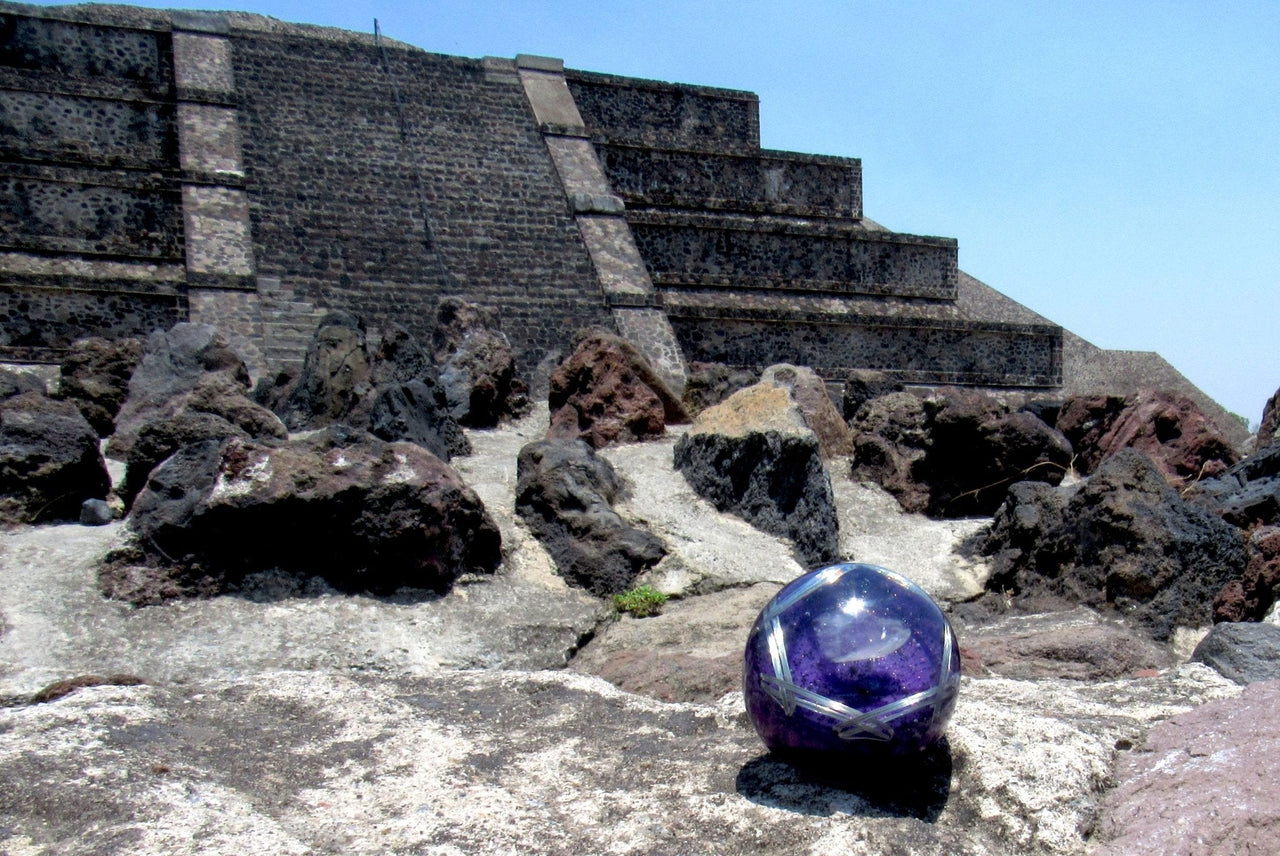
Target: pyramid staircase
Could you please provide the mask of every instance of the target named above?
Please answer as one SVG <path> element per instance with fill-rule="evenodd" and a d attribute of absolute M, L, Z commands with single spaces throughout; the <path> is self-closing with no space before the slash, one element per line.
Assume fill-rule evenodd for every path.
<path fill-rule="evenodd" d="M 759 143 L 758 98 L 753 93 L 665 83 L 566 70 L 565 79 L 611 188 L 625 202 L 625 217 L 663 308 L 687 360 L 757 367 L 784 361 L 810 366 L 829 379 L 842 380 L 851 368 L 878 368 L 907 383 L 1026 388 L 1056 387 L 1062 383 L 1062 329 L 1049 324 L 1017 323 L 973 313 L 961 299 L 956 240 L 891 232 L 863 217 L 861 163 L 858 159 L 762 150 Z"/>

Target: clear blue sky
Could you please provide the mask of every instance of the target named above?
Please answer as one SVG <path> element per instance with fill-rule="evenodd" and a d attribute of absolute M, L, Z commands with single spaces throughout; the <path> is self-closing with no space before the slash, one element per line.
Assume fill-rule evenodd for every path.
<path fill-rule="evenodd" d="M 897 2 L 873 0 L 799 2 L 655 0 L 535 2 L 387 0 L 364 4 L 329 0 L 238 0 L 240 9 L 288 20 L 370 31 L 376 16 L 385 35 L 432 51 L 468 56 L 532 53 L 562 57 L 569 67 L 755 91 L 761 98 L 761 134 L 764 147 L 863 158 L 865 214 L 893 230 L 958 238 L 962 269 L 1101 347 L 1157 351 L 1220 403 L 1256 424 L 1280 376 L 1280 2 L 1138 2 Z M 151 7 L 211 8 L 206 3 L 142 2 Z"/>

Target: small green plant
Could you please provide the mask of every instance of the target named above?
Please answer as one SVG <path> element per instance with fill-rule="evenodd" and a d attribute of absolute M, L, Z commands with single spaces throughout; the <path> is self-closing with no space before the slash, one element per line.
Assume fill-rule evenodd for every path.
<path fill-rule="evenodd" d="M 668 600 L 668 595 L 648 585 L 644 585 L 613 596 L 614 607 L 620 613 L 628 613 L 638 618 L 642 618 L 657 614 L 661 611 L 661 607 Z"/>

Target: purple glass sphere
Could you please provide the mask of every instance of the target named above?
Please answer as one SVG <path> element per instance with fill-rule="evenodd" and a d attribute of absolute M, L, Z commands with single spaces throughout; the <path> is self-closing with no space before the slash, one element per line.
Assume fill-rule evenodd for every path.
<path fill-rule="evenodd" d="M 763 742 L 773 751 L 907 755 L 927 748 L 940 738 L 953 711 L 960 681 L 960 659 L 952 628 L 939 607 L 923 590 L 899 574 L 871 564 L 841 563 L 813 570 L 784 587 L 762 610 L 748 636 L 744 661 L 744 689 L 747 712 Z"/>

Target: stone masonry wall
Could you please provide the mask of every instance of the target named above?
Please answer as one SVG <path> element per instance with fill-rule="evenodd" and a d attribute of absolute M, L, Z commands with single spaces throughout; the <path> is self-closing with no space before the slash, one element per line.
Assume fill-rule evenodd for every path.
<path fill-rule="evenodd" d="M 609 323 L 591 262 L 514 69 L 489 69 L 483 61 L 429 54 L 353 35 L 343 41 L 235 30 L 233 57 L 258 276 L 277 279 L 283 291 L 323 306 L 353 310 L 374 326 L 393 319 L 422 335 L 430 331 L 438 298 L 447 293 L 500 308 L 505 330 L 529 366 L 549 351 L 566 349 L 572 331 L 589 323 Z"/>
<path fill-rule="evenodd" d="M 74 339 L 88 334 L 137 335 L 182 319 L 186 311 L 181 276 L 174 273 L 184 257 L 181 189 L 177 167 L 177 139 L 169 34 L 147 26 L 105 26 L 61 17 L 60 10 L 0 5 L 0 354 L 8 358 L 53 359 Z"/>
<path fill-rule="evenodd" d="M 575 103 L 596 142 L 627 142 L 642 143 L 660 148 L 726 152 L 755 152 L 759 150 L 759 97 L 750 92 L 651 81 L 566 69 L 566 78 Z"/>

